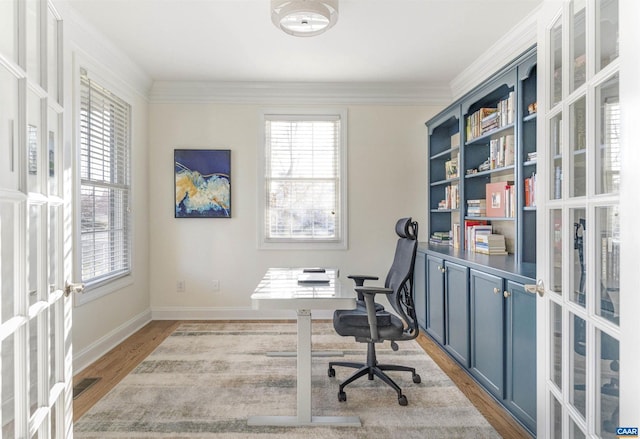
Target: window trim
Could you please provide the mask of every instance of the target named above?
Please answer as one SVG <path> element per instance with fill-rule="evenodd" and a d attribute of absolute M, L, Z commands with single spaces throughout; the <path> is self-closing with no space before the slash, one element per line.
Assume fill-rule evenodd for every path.
<path fill-rule="evenodd" d="M 131 285 L 135 282 L 134 272 L 135 266 L 135 216 L 133 206 L 135 206 L 135 187 L 133 173 L 133 141 L 135 133 L 134 123 L 135 103 L 134 95 L 125 84 L 116 78 L 102 66 L 82 54 L 75 52 L 73 58 L 73 99 L 72 112 L 73 130 L 74 184 L 73 193 L 74 197 L 73 204 L 73 279 L 82 279 L 81 212 L 81 160 L 80 131 L 81 79 L 81 69 L 86 69 L 89 77 L 127 103 L 130 107 L 129 124 L 129 199 L 129 261 L 129 270 L 109 278 L 103 279 L 85 286 L 83 294 L 74 294 L 74 306 L 80 306 L 117 291 Z"/>
<path fill-rule="evenodd" d="M 258 189 L 257 194 L 257 249 L 270 250 L 348 250 L 348 208 L 347 195 L 348 191 L 347 168 L 348 163 L 347 156 L 348 123 L 347 110 L 343 108 L 316 108 L 312 109 L 300 108 L 285 108 L 269 109 L 260 109 L 259 116 L 259 130 L 257 174 Z M 276 242 L 267 239 L 265 235 L 266 195 L 265 173 L 266 165 L 266 139 L 265 124 L 267 117 L 272 118 L 276 116 L 289 117 L 324 116 L 338 116 L 340 121 L 339 152 L 339 164 L 340 168 L 339 179 L 340 184 L 339 195 L 339 213 L 341 217 L 339 223 L 340 238 L 333 241 L 315 241 L 306 239 L 281 239 Z"/>

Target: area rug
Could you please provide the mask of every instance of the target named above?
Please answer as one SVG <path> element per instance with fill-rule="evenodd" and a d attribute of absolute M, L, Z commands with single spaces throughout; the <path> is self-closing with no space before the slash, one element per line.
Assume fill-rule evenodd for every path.
<path fill-rule="evenodd" d="M 74 425 L 74 438 L 94 439 L 121 438 L 275 438 L 308 439 L 353 438 L 357 439 L 500 438 L 497 433 L 461 392 L 415 342 L 400 342 L 400 350 L 393 353 L 388 343 L 377 346 L 379 362 L 414 366 L 422 377 L 422 383 L 414 384 L 409 373 L 389 372 L 408 398 L 409 406 L 399 406 L 395 392 L 378 380 L 360 379 L 346 388 L 347 402 L 339 402 L 337 397 L 339 381 L 348 377 L 354 369 L 336 368 L 336 378 L 327 377 L 327 363 L 333 358 L 313 357 L 312 394 L 313 414 L 323 416 L 359 416 L 363 427 L 256 427 L 247 425 L 247 418 L 254 415 L 295 415 L 296 397 L 296 357 L 269 357 L 264 354 L 269 351 L 296 351 L 296 323 L 184 323 L 149 356 Z M 313 322 L 313 351 L 342 351 L 344 355 L 336 360 L 363 361 L 367 346 L 337 335 L 329 322 Z"/>

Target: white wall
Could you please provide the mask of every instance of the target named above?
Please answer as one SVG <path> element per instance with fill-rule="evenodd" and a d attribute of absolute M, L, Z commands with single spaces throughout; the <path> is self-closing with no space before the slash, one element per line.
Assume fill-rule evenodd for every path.
<path fill-rule="evenodd" d="M 221 318 L 262 317 L 251 310 L 250 295 L 267 268 L 273 266 L 336 266 L 345 275 L 349 273 L 375 274 L 383 278 L 391 262 L 395 245 L 394 225 L 397 218 L 410 215 L 424 226 L 426 215 L 426 130 L 424 124 L 440 108 L 421 106 L 348 106 L 348 167 L 349 249 L 342 251 L 257 250 L 257 157 L 259 141 L 259 105 L 151 103 L 149 120 L 150 166 L 149 181 L 150 277 L 150 290 L 153 318 Z M 173 152 L 174 148 L 191 148 L 232 149 L 232 219 L 174 219 Z M 185 280 L 186 292 L 176 293 L 176 280 Z M 220 280 L 220 291 L 212 293 L 210 285 L 212 279 Z M 426 228 L 422 228 L 419 239 L 426 240 Z"/>
<path fill-rule="evenodd" d="M 75 125 L 74 114 L 78 112 L 74 105 L 75 87 L 74 82 L 78 61 L 89 64 L 93 73 L 104 79 L 105 85 L 132 105 L 132 152 L 133 242 L 133 261 L 134 273 L 127 286 L 80 306 L 74 306 L 72 337 L 75 373 L 96 359 L 150 319 L 149 278 L 149 264 L 148 260 L 149 234 L 147 226 L 149 215 L 148 180 L 148 103 L 146 98 L 151 81 L 136 65 L 124 56 L 120 50 L 104 39 L 81 19 L 63 2 L 57 2 L 56 6 L 63 19 L 64 35 L 64 89 L 66 166 L 73 168 L 76 164 Z M 70 254 L 67 262 L 65 277 L 72 281 L 80 281 L 80 273 L 73 264 L 74 255 Z M 67 210 L 67 224 L 76 224 L 72 203 Z M 64 184 L 75 184 L 71 181 Z"/>

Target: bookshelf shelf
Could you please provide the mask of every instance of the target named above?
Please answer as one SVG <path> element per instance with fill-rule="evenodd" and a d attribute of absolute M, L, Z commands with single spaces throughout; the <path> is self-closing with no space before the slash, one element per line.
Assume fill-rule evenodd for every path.
<path fill-rule="evenodd" d="M 515 124 L 510 124 L 490 131 L 482 134 L 482 135 L 471 139 L 466 142 L 465 146 L 481 145 L 485 144 L 493 137 L 499 134 L 505 133 L 513 130 Z"/>
<path fill-rule="evenodd" d="M 517 219 L 514 217 L 493 217 L 481 216 L 477 217 L 473 216 L 465 216 L 465 220 L 469 220 L 488 221 L 514 221 Z"/>
<path fill-rule="evenodd" d="M 533 160 L 531 161 L 527 161 L 523 162 L 523 166 L 525 167 L 536 166 L 537 164 L 537 160 Z"/>
<path fill-rule="evenodd" d="M 431 209 L 431 212 L 434 213 L 444 213 L 459 212 L 459 209 Z"/>
<path fill-rule="evenodd" d="M 524 117 L 523 120 L 524 122 L 535 121 L 537 118 L 537 113 L 532 113 L 534 114 L 530 114 Z"/>
<path fill-rule="evenodd" d="M 483 177 L 494 174 L 509 173 L 513 173 L 515 166 L 511 165 L 512 166 L 507 166 L 478 172 L 465 175 L 465 179 L 470 179 L 479 177 Z"/>
<path fill-rule="evenodd" d="M 535 211 L 537 210 L 536 206 L 524 206 L 523 209 L 525 211 Z"/>
<path fill-rule="evenodd" d="M 460 180 L 459 177 L 454 177 L 456 178 L 447 179 L 434 182 L 433 182 L 429 185 L 433 186 L 436 186 L 448 184 L 456 183 Z"/>
<path fill-rule="evenodd" d="M 451 153 L 458 151 L 460 146 L 456 146 L 441 152 L 434 154 L 429 158 L 434 159 L 436 159 L 444 157 L 449 157 Z"/>

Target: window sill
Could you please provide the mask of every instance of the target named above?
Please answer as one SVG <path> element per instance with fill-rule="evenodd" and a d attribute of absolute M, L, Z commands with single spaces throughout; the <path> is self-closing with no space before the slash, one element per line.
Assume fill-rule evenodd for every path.
<path fill-rule="evenodd" d="M 270 242 L 261 241 L 258 245 L 258 250 L 348 250 L 347 242 L 316 242 L 308 241 L 298 242 L 292 241 Z"/>
<path fill-rule="evenodd" d="M 74 294 L 74 306 L 77 307 L 81 306 L 131 285 L 134 283 L 134 277 L 129 273 L 128 275 L 114 279 L 114 280 L 98 286 L 86 288 L 84 292 L 79 294 Z"/>

